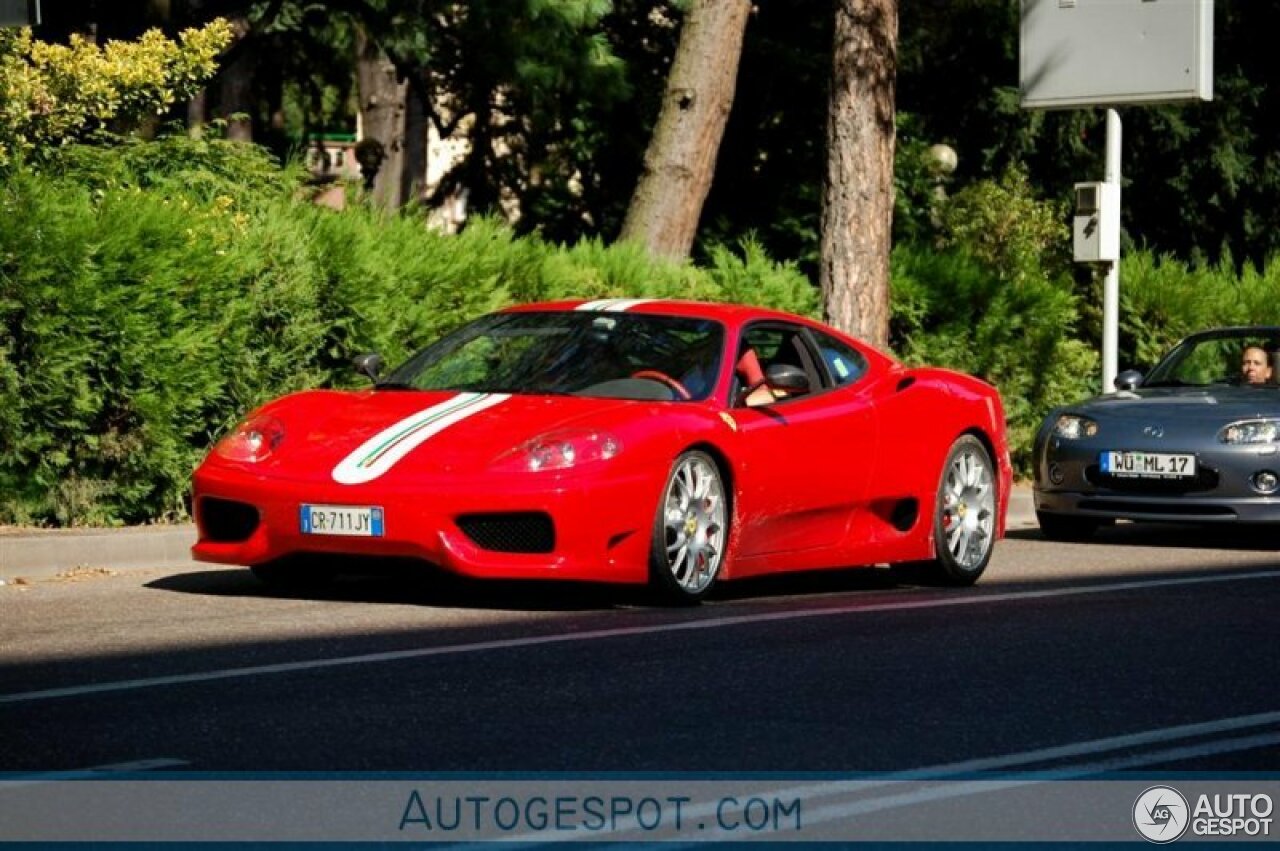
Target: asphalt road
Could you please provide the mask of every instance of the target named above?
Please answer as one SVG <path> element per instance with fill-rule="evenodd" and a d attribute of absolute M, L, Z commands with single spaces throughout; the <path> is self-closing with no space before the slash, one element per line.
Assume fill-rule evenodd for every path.
<path fill-rule="evenodd" d="M 397 577 L 344 580 L 320 595 L 289 596 L 267 591 L 245 570 L 226 568 L 83 575 L 0 588 L 0 771 L 42 772 L 117 766 L 204 771 L 795 771 L 1212 769 L 1274 771 L 1280 763 L 1280 644 L 1280 549 L 1273 533 L 1122 526 L 1103 532 L 1095 544 L 1052 544 L 1025 530 L 1002 543 L 986 577 L 973 589 L 933 588 L 912 575 L 875 568 L 728 585 L 710 602 L 694 609 L 662 609 L 623 589 L 557 584 L 440 584 Z"/>

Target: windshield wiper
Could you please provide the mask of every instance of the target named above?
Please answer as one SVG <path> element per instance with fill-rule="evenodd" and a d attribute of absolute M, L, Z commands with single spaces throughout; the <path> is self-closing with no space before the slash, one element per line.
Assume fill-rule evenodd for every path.
<path fill-rule="evenodd" d="M 396 381 L 387 381 L 383 382 L 379 382 L 374 385 L 375 390 L 415 391 L 420 389 L 409 383 Z"/>

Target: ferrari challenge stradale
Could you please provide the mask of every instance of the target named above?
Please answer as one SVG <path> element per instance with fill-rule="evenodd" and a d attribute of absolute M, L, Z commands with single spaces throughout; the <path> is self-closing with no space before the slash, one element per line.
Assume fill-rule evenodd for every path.
<path fill-rule="evenodd" d="M 678 301 L 609 299 L 519 306 L 481 317 L 419 352 L 383 377 L 378 356 L 362 356 L 356 365 L 376 381 L 366 390 L 300 392 L 263 405 L 217 444 L 195 473 L 196 559 L 249 566 L 267 583 L 299 582 L 320 575 L 335 559 L 357 570 L 363 557 L 413 559 L 468 577 L 650 583 L 671 601 L 697 601 L 717 582 L 773 572 L 912 561 L 930 562 L 939 580 L 964 586 L 979 578 L 1002 534 L 1011 476 L 1001 400 L 993 387 L 975 378 L 937 368 L 909 368 L 877 350 L 808 319 L 763 309 Z"/>

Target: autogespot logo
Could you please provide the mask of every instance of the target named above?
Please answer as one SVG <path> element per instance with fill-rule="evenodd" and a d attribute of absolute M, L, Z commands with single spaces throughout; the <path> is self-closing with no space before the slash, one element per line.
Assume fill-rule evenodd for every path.
<path fill-rule="evenodd" d="M 1183 795 L 1173 788 L 1165 786 L 1155 786 L 1147 789 L 1138 797 L 1133 806 L 1133 820 L 1135 828 L 1146 839 L 1154 843 L 1167 843 L 1175 841 L 1186 832 L 1189 822 L 1189 812 L 1187 802 Z"/>

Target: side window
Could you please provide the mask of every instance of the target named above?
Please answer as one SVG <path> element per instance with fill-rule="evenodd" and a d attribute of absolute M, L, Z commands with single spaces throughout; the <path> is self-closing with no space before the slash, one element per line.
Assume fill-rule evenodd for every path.
<path fill-rule="evenodd" d="M 738 354 L 738 364 L 735 370 L 734 404 L 753 406 L 772 403 L 796 396 L 816 392 L 829 385 L 817 364 L 800 329 L 779 324 L 750 326 L 743 334 Z M 808 377 L 808 391 L 787 390 L 780 387 L 761 387 L 770 368 L 777 366 L 789 366 L 803 371 Z M 748 369 L 742 358 L 749 352 L 753 354 L 750 360 L 752 368 Z"/>
<path fill-rule="evenodd" d="M 855 382 L 865 374 L 868 364 L 864 355 L 853 347 L 822 332 L 816 330 L 812 332 L 822 357 L 832 378 L 837 386 L 844 386 Z"/>

